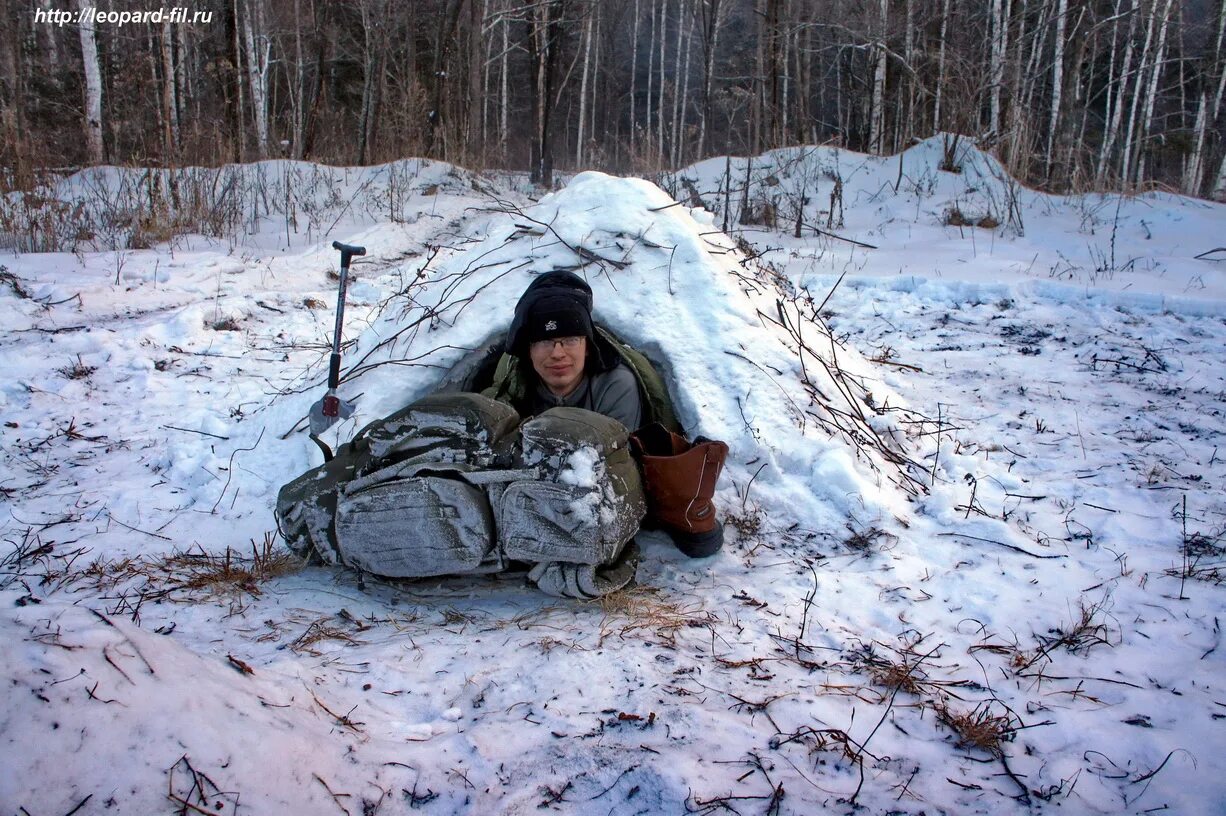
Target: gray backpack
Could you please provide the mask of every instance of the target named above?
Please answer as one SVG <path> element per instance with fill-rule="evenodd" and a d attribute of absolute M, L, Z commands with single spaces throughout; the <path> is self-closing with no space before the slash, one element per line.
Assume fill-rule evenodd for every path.
<path fill-rule="evenodd" d="M 410 578 L 503 571 L 512 562 L 527 562 L 530 577 L 546 592 L 573 597 L 597 597 L 629 583 L 638 561 L 632 538 L 645 512 L 641 477 L 629 450 L 627 430 L 613 419 L 577 408 L 555 408 L 522 423 L 513 408 L 477 394 L 434 394 L 362 429 L 332 460 L 287 484 L 278 495 L 277 518 L 284 539 L 301 555 L 391 578 Z"/>

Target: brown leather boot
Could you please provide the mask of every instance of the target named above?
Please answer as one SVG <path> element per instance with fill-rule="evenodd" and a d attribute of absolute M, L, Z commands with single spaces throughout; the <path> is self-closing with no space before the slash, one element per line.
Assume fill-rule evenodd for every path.
<path fill-rule="evenodd" d="M 723 544 L 723 527 L 717 518 L 712 497 L 728 451 L 727 443 L 699 438 L 692 444 L 679 435 L 669 431 L 657 422 L 635 432 L 631 437 L 632 448 L 642 467 L 649 519 L 665 529 L 682 552 L 690 557 L 704 557 L 716 553 Z"/>

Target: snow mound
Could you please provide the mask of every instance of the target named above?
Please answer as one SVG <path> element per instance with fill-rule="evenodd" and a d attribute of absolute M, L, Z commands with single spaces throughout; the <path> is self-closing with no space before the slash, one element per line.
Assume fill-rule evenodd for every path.
<path fill-rule="evenodd" d="M 849 517 L 869 526 L 888 516 L 906 516 L 906 499 L 918 489 L 909 474 L 904 435 L 889 413 L 900 406 L 899 398 L 875 382 L 871 367 L 861 355 L 836 343 L 816 313 L 813 297 L 796 291 L 749 258 L 714 225 L 710 212 L 681 206 L 648 181 L 587 172 L 527 210 L 507 209 L 506 218 L 466 252 L 448 258 L 383 306 L 382 314 L 346 353 L 341 396 L 357 400 L 361 411 L 339 431 L 340 437 L 433 391 L 445 373 L 508 327 L 514 303 L 536 274 L 567 268 L 585 277 L 595 292 L 595 318 L 651 357 L 671 384 L 678 415 L 687 435 L 722 439 L 730 445 L 723 504 L 745 506 L 751 478 L 758 490 L 770 490 L 783 522 L 841 527 Z M 317 394 L 312 390 L 284 406 L 301 417 Z M 284 472 L 287 480 L 305 459 L 280 451 L 277 458 L 294 466 Z M 310 447 L 300 435 L 287 444 L 304 451 Z"/>

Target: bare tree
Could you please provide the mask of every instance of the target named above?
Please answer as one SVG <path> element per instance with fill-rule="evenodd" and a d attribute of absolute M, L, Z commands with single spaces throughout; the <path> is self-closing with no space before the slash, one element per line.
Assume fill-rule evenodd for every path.
<path fill-rule="evenodd" d="M 96 30 L 93 17 L 88 12 L 90 0 L 77 0 L 79 19 L 78 25 L 83 59 L 85 83 L 85 103 L 84 132 L 88 159 L 91 164 L 102 164 L 105 160 L 102 125 L 103 111 L 103 98 L 102 75 L 98 56 Z"/>
<path fill-rule="evenodd" d="M 242 12 L 240 16 L 252 110 L 254 119 L 255 135 L 258 154 L 261 159 L 269 156 L 269 77 L 271 42 L 267 29 L 266 10 L 266 0 L 242 0 Z"/>
<path fill-rule="evenodd" d="M 163 23 L 160 40 L 160 50 L 162 74 L 161 79 L 161 97 L 163 124 L 164 155 L 170 158 L 178 155 L 181 137 L 178 99 L 177 94 L 178 88 L 176 78 L 178 74 L 178 69 L 174 55 L 174 40 L 172 25 L 168 21 Z"/>
<path fill-rule="evenodd" d="M 534 129 L 532 136 L 532 156 L 530 177 L 533 182 L 547 188 L 552 188 L 554 163 L 551 128 L 556 99 L 563 29 L 563 17 L 568 0 L 525 0 L 525 10 L 529 23 L 528 50 L 534 69 L 533 95 Z"/>
<path fill-rule="evenodd" d="M 1064 78 L 1065 32 L 1067 12 L 1067 0 L 1058 0 L 1056 15 L 1055 46 L 1052 64 L 1051 103 L 1047 137 L 1047 145 L 1045 153 L 1048 179 L 1050 179 L 1052 168 L 1057 135 L 1060 127 L 1060 117 Z"/>
<path fill-rule="evenodd" d="M 874 67 L 871 98 L 869 144 L 870 152 L 880 154 L 884 149 L 885 101 L 885 89 L 887 74 L 887 55 L 885 41 L 888 19 L 888 0 L 880 0 L 880 8 L 879 25 L 873 45 L 873 55 Z"/>
<path fill-rule="evenodd" d="M 1183 189 L 1187 195 L 1196 195 L 1200 192 L 1206 161 L 1207 140 L 1210 126 L 1219 120 L 1224 92 L 1226 92 L 1226 64 L 1223 53 L 1224 39 L 1226 32 L 1226 0 L 1222 0 L 1219 6 L 1217 32 L 1211 69 L 1204 72 L 1205 83 L 1208 87 L 1214 71 L 1218 74 L 1216 88 L 1211 95 L 1204 87 L 1198 97 L 1197 114 L 1194 130 L 1196 134 L 1193 149 L 1185 165 Z"/>

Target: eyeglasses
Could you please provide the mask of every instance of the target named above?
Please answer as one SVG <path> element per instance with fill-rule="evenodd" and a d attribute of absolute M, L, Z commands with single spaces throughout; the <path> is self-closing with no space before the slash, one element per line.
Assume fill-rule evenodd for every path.
<path fill-rule="evenodd" d="M 552 352 L 556 344 L 561 344 L 564 349 L 569 350 L 576 350 L 585 339 L 583 336 L 569 336 L 532 342 L 530 345 L 530 350 L 537 353 L 548 352 Z"/>

